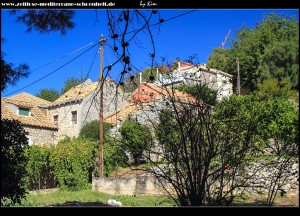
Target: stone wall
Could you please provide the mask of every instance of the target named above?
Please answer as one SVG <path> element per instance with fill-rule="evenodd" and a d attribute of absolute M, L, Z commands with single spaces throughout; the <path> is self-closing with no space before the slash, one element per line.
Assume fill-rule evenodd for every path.
<path fill-rule="evenodd" d="M 98 178 L 94 178 L 92 182 L 92 190 L 112 194 L 135 195 L 154 195 L 165 194 L 165 192 L 162 187 L 160 183 L 151 176 L 145 175 L 145 176 L 123 177 L 116 177 Z M 172 187 L 168 184 L 164 182 L 163 185 L 170 190 L 171 188 Z"/>
<path fill-rule="evenodd" d="M 73 137 L 78 137 L 80 130 L 85 123 L 95 120 L 99 120 L 99 87 L 96 90 L 88 95 L 82 99 L 61 104 L 56 106 L 49 109 L 49 114 L 52 121 L 54 121 L 54 116 L 58 114 L 58 140 L 63 140 L 66 136 Z M 104 110 L 103 113 L 104 117 L 109 114 L 116 111 L 119 107 L 125 103 L 125 97 L 122 92 L 117 92 L 116 86 L 113 81 L 106 81 L 104 85 L 103 98 L 103 106 Z M 72 111 L 77 111 L 77 123 L 73 125 L 72 118 Z"/>
<path fill-rule="evenodd" d="M 166 192 L 163 188 L 161 184 L 153 176 L 147 175 L 140 175 L 142 176 L 122 177 L 109 177 L 100 179 L 95 177 L 92 182 L 92 190 L 112 194 L 135 195 L 143 195 L 166 194 Z M 262 165 L 261 163 L 255 163 L 249 165 L 246 169 L 246 175 L 245 172 L 242 176 L 250 179 L 245 183 L 246 189 L 249 193 L 263 192 L 267 192 L 271 183 L 273 174 L 277 170 L 272 166 L 262 166 L 265 167 L 261 169 Z M 281 188 L 286 193 L 292 191 L 299 190 L 299 163 L 290 163 L 282 173 L 284 181 Z M 172 186 L 163 179 L 162 184 L 170 193 L 175 193 L 172 190 Z M 241 179 L 238 173 L 236 177 L 237 180 Z M 259 170 L 255 173 L 254 170 Z"/>
<path fill-rule="evenodd" d="M 297 189 L 298 191 L 299 185 L 299 163 L 293 162 L 288 163 L 282 167 L 281 171 L 277 170 L 280 166 L 276 160 L 267 163 L 262 160 L 255 163 L 250 164 L 245 170 L 246 176 L 245 173 L 243 179 L 249 178 L 249 181 L 247 181 L 247 191 L 254 191 L 267 192 L 270 186 L 274 181 L 278 175 L 279 171 L 281 177 L 279 182 L 281 186 L 280 188 L 286 193 L 292 189 Z M 237 177 L 240 178 L 239 174 Z M 279 163 L 283 164 L 280 161 Z"/>
<path fill-rule="evenodd" d="M 36 145 L 40 144 L 47 145 L 56 144 L 57 142 L 57 130 L 53 129 L 42 128 L 29 126 L 24 126 L 25 131 L 29 134 L 26 135 L 29 136 L 31 138 L 32 144 Z"/>
<path fill-rule="evenodd" d="M 111 81 L 107 81 L 109 82 L 105 82 L 104 86 L 103 95 L 103 115 L 104 117 L 110 114 L 115 112 L 123 105 L 127 102 L 126 100 L 127 96 L 124 95 L 122 91 L 117 90 L 116 85 Z M 86 122 L 88 122 L 99 119 L 99 87 L 95 92 L 87 96 L 83 99 L 82 104 L 80 119 L 79 120 L 82 127 Z"/>
<path fill-rule="evenodd" d="M 55 115 L 58 115 L 58 132 L 57 137 L 58 135 L 58 140 L 61 140 L 65 138 L 65 136 L 73 137 L 77 137 L 80 131 L 81 126 L 79 121 L 78 120 L 79 115 L 80 117 L 81 109 L 81 101 L 78 101 L 74 102 L 70 102 L 65 104 L 61 104 L 57 106 L 50 108 L 49 111 L 50 117 L 52 121 L 54 121 L 53 119 Z M 72 121 L 72 111 L 77 111 L 77 124 L 73 124 Z"/>

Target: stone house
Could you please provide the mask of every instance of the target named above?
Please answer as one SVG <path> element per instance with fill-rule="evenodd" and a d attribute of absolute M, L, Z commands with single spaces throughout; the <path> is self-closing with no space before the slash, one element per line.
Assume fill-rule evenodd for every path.
<path fill-rule="evenodd" d="M 93 120 L 99 120 L 99 82 L 93 82 L 89 79 L 83 83 L 72 88 L 68 91 L 62 95 L 56 100 L 52 103 L 47 106 L 51 120 L 58 128 L 57 140 L 60 140 L 67 136 L 72 137 L 78 137 L 80 130 L 84 124 Z M 124 103 L 127 103 L 123 92 L 116 85 L 113 80 L 107 78 L 104 82 L 103 91 L 103 115 L 104 117 L 114 112 Z"/>
<path fill-rule="evenodd" d="M 29 145 L 36 144 L 42 144 L 49 145 L 57 143 L 57 138 L 56 140 L 58 130 L 57 126 L 53 123 L 49 117 L 48 112 L 46 107 L 51 103 L 47 101 L 34 96 L 24 92 L 15 95 L 7 98 L 1 98 L 1 119 L 12 119 L 20 121 L 24 128 L 27 136 Z"/>
<path fill-rule="evenodd" d="M 129 119 L 133 119 L 140 123 L 149 127 L 149 128 L 153 128 L 153 125 L 158 123 L 160 111 L 165 108 L 171 108 L 170 103 L 174 102 L 179 104 L 183 103 L 190 104 L 199 102 L 192 96 L 187 93 L 167 87 L 158 86 L 154 84 L 146 83 L 141 83 L 138 87 L 129 97 L 126 103 L 122 106 L 115 112 L 108 115 L 104 118 L 104 121 L 113 125 L 115 127 L 113 129 L 116 133 L 118 128 L 122 125 L 125 120 Z"/>
<path fill-rule="evenodd" d="M 232 81 L 233 75 L 224 72 L 216 69 L 207 67 L 205 64 L 195 65 L 180 61 L 179 60 L 177 69 L 170 72 L 163 76 L 159 73 L 157 69 L 157 76 L 158 78 L 155 84 L 162 86 L 177 85 L 186 85 L 191 86 L 201 82 L 202 84 L 206 84 L 210 88 L 218 91 L 217 99 L 220 100 L 233 94 L 233 88 Z"/>
<path fill-rule="evenodd" d="M 119 110 L 105 117 L 104 121 L 111 124 L 113 126 L 109 132 L 111 136 L 121 136 L 118 130 L 123 124 L 127 119 L 133 120 L 143 125 L 145 125 L 153 132 L 159 122 L 159 115 L 162 110 L 167 108 L 173 110 L 174 106 L 171 105 L 173 102 L 178 109 L 184 104 L 189 106 L 193 104 L 200 103 L 200 105 L 206 105 L 202 102 L 197 100 L 192 96 L 187 93 L 167 87 L 158 86 L 154 84 L 146 83 L 141 83 L 138 87 L 130 96 L 127 100 L 129 102 L 121 106 Z M 160 152 L 161 148 L 160 144 L 154 140 L 152 147 L 156 152 Z M 150 152 L 150 156 L 153 161 L 159 160 L 159 154 L 151 153 Z"/>

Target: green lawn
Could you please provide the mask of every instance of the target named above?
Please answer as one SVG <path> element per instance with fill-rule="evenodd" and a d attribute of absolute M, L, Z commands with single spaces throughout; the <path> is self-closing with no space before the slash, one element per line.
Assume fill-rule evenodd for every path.
<path fill-rule="evenodd" d="M 50 193 L 44 194 L 27 194 L 26 198 L 22 202 L 21 206 L 36 206 L 40 207 L 49 206 L 106 206 L 108 199 L 114 199 L 118 201 L 122 202 L 123 206 L 138 206 L 142 207 L 153 206 L 175 206 L 175 202 L 171 199 L 166 196 L 156 195 L 139 195 L 135 196 L 117 195 L 111 195 L 103 193 L 90 190 L 84 190 L 82 191 L 58 191 Z"/>

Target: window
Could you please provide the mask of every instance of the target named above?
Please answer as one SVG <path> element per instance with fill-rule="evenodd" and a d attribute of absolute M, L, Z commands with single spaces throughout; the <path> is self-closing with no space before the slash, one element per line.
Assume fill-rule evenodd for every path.
<path fill-rule="evenodd" d="M 30 110 L 27 108 L 23 108 L 19 107 L 19 111 L 18 115 L 25 116 L 30 116 Z"/>
<path fill-rule="evenodd" d="M 77 124 L 77 111 L 72 111 L 72 124 Z"/>
<path fill-rule="evenodd" d="M 56 116 L 53 116 L 55 126 L 56 125 L 58 125 L 58 115 L 54 115 Z"/>
<path fill-rule="evenodd" d="M 32 137 L 33 136 L 26 135 L 27 141 L 28 141 L 28 145 L 31 146 L 33 144 Z"/>

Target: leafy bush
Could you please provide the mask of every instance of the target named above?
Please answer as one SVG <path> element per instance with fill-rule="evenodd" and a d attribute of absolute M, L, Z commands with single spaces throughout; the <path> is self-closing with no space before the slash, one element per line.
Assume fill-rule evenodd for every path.
<path fill-rule="evenodd" d="M 142 158 L 143 154 L 143 151 L 147 149 L 147 148 L 150 144 L 151 140 L 151 135 L 149 130 L 147 127 L 136 122 L 131 120 L 126 120 L 123 124 L 119 129 L 120 132 L 122 136 L 121 145 L 124 150 L 129 152 L 131 155 L 133 159 L 133 163 L 136 165 L 141 163 Z"/>
<path fill-rule="evenodd" d="M 197 100 L 202 101 L 203 101 L 208 104 L 214 106 L 216 103 L 217 95 L 218 91 L 212 89 L 207 86 L 207 84 L 203 84 L 199 83 L 193 86 L 176 86 L 175 88 L 181 91 L 187 92 L 188 93 L 195 97 Z"/>
<path fill-rule="evenodd" d="M 28 174 L 27 177 L 27 185 L 28 189 L 31 185 L 37 185 L 37 189 L 41 189 L 41 182 L 47 178 L 50 177 L 53 172 L 52 167 L 50 167 L 49 160 L 51 152 L 51 147 L 45 146 L 44 146 L 33 145 L 26 148 L 25 153 L 28 160 L 28 162 L 26 168 Z M 42 173 L 46 174 L 42 176 Z"/>
<path fill-rule="evenodd" d="M 90 184 L 89 183 L 92 173 L 92 169 L 94 165 L 94 160 L 98 143 L 90 139 L 72 139 L 67 137 L 67 138 L 59 142 L 57 146 L 53 150 L 50 156 L 50 163 L 54 170 L 55 178 L 58 182 L 61 189 L 65 189 L 76 190 L 89 188 Z"/>
<path fill-rule="evenodd" d="M 1 205 L 9 205 L 21 202 L 21 199 L 26 195 L 24 178 L 27 173 L 25 168 L 26 166 L 27 160 L 24 153 L 24 148 L 28 145 L 26 136 L 25 131 L 20 122 L 14 120 L 2 119 L 1 122 Z"/>
<path fill-rule="evenodd" d="M 99 128 L 99 120 L 94 120 L 90 122 L 88 122 L 84 125 L 83 126 L 80 131 L 79 137 L 82 138 L 90 138 L 94 140 L 99 140 L 99 133 L 100 135 Z M 103 128 L 104 130 L 104 134 L 108 134 L 107 133 L 111 126 L 109 123 L 104 122 Z"/>
<path fill-rule="evenodd" d="M 288 80 L 284 80 L 280 82 L 279 83 L 278 79 L 273 78 L 273 79 L 264 80 L 262 83 L 258 83 L 257 86 L 258 89 L 257 94 L 260 98 L 265 99 L 269 99 L 278 97 L 289 98 L 297 101 L 300 99 L 297 99 L 297 93 L 295 90 L 291 90 L 292 85 L 290 81 Z"/>
<path fill-rule="evenodd" d="M 118 145 L 118 140 L 116 140 L 112 138 L 107 136 L 105 140 L 103 150 L 104 170 L 104 175 L 107 176 L 113 171 L 117 169 L 119 167 L 126 167 L 128 160 L 128 158 L 123 149 L 121 145 Z"/>

